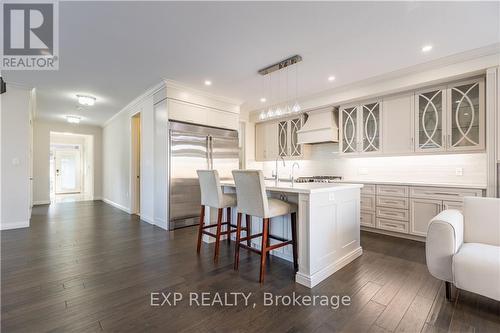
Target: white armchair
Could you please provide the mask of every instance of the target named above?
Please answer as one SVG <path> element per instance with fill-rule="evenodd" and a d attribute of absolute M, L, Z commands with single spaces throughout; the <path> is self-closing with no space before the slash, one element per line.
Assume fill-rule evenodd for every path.
<path fill-rule="evenodd" d="M 432 219 L 429 224 L 426 243 L 426 252 L 427 266 L 431 275 L 446 282 L 446 299 L 451 300 L 451 283 L 458 288 L 472 292 L 500 301 L 500 199 L 492 198 L 466 197 L 464 201 L 464 214 L 456 210 L 445 210 Z"/>

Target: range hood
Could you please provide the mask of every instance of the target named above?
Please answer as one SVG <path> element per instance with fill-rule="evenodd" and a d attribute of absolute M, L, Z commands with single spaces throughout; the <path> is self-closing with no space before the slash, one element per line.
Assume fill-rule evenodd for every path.
<path fill-rule="evenodd" d="M 339 138 L 337 119 L 333 111 L 333 107 L 328 107 L 307 112 L 308 117 L 305 123 L 300 130 L 297 131 L 298 139 L 298 144 L 312 144 L 332 142 L 338 142 Z"/>

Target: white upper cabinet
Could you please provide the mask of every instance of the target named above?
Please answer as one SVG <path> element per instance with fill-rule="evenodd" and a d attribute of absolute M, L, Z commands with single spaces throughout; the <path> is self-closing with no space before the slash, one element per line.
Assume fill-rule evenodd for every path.
<path fill-rule="evenodd" d="M 414 144 L 413 127 L 413 118 L 414 96 L 411 92 L 410 94 L 406 94 L 388 97 L 384 98 L 382 104 L 384 115 L 382 119 L 383 128 L 382 143 L 384 153 L 391 154 L 405 153 L 412 152 Z"/>
<path fill-rule="evenodd" d="M 381 132 L 381 108 L 379 102 L 375 102 L 373 103 L 360 105 L 361 120 L 360 123 L 361 127 L 360 131 L 361 141 L 361 151 L 366 153 L 367 152 L 376 152 L 380 151 L 381 145 L 380 146 Z"/>
<path fill-rule="evenodd" d="M 340 130 L 341 136 L 341 141 L 340 145 L 342 153 L 354 153 L 358 151 L 358 123 L 357 119 L 358 113 L 358 106 L 340 108 L 340 120 L 341 126 Z"/>
<path fill-rule="evenodd" d="M 340 130 L 341 136 L 341 143 L 340 141 L 341 152 L 345 154 L 356 153 L 376 153 L 381 151 L 381 119 L 382 111 L 380 102 L 376 101 L 374 102 L 340 108 L 340 120 L 341 126 Z"/>
<path fill-rule="evenodd" d="M 476 79 L 460 82 L 455 84 L 416 93 L 415 97 L 416 101 L 415 113 L 416 151 L 472 151 L 485 149 L 485 106 L 484 79 Z"/>
<path fill-rule="evenodd" d="M 448 91 L 448 102 L 450 109 L 447 120 L 447 146 L 448 150 L 483 150 L 485 147 L 485 107 L 484 102 L 485 98 L 484 91 L 484 80 L 473 80 L 466 82 L 462 82 L 450 87 Z"/>
<path fill-rule="evenodd" d="M 446 149 L 445 143 L 446 139 L 444 132 L 445 128 L 446 92 L 445 88 L 435 88 L 428 90 L 422 91 L 415 93 L 415 129 L 416 151 L 442 151 Z"/>
<path fill-rule="evenodd" d="M 256 161 L 275 160 L 278 156 L 289 159 L 300 158 L 304 158 L 304 152 L 309 150 L 302 144 L 298 144 L 298 138 L 297 131 L 301 129 L 304 121 L 304 115 L 258 123 L 256 125 L 255 139 L 256 143 Z"/>

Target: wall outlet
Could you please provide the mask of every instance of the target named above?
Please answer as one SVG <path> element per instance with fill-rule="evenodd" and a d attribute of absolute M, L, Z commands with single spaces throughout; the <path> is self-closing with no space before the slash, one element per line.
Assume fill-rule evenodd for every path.
<path fill-rule="evenodd" d="M 455 172 L 456 176 L 463 176 L 463 168 L 455 168 Z"/>
<path fill-rule="evenodd" d="M 361 175 L 367 175 L 368 173 L 368 169 L 366 168 L 359 168 L 358 170 L 358 174 Z"/>

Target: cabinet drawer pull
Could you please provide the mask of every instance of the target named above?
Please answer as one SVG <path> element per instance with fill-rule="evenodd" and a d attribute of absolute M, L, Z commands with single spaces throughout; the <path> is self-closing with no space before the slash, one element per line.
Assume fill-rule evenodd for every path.
<path fill-rule="evenodd" d="M 451 195 L 455 196 L 459 196 L 459 194 L 457 193 L 441 192 L 433 192 L 429 194 L 432 195 L 447 195 L 447 196 Z"/>
<path fill-rule="evenodd" d="M 384 223 L 385 225 L 391 227 L 398 228 L 401 226 L 397 225 L 388 223 Z"/>

